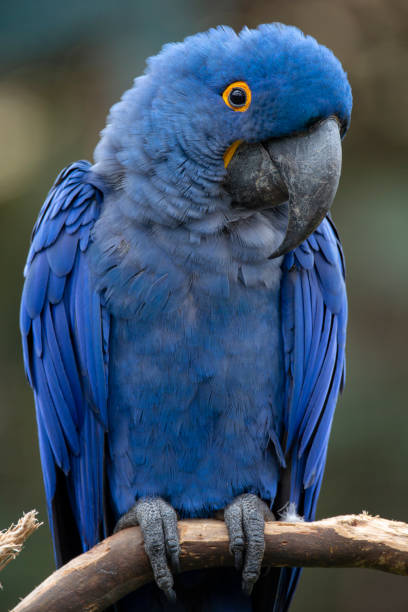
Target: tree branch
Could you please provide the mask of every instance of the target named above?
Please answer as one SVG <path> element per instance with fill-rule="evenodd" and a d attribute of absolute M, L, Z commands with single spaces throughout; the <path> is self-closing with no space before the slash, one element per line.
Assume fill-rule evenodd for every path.
<path fill-rule="evenodd" d="M 340 516 L 310 523 L 302 522 L 291 523 L 270 522 L 265 525 L 265 566 L 342 567 L 365 567 L 408 576 L 408 524 L 388 520 L 363 514 Z M 45 610 L 100 612 L 125 595 L 152 580 L 152 573 L 144 548 L 140 528 L 134 527 L 120 532 L 106 539 L 89 551 L 77 557 L 50 576 L 14 608 L 12 612 L 41 612 Z M 228 537 L 226 528 L 222 520 L 196 520 L 179 521 L 182 571 L 203 568 L 233 565 L 233 559 L 228 550 Z"/>
<path fill-rule="evenodd" d="M 0 571 L 21 552 L 24 543 L 27 538 L 43 524 L 37 521 L 36 515 L 38 514 L 35 509 L 23 514 L 23 515 L 18 521 L 16 525 L 12 524 L 8 529 L 0 532 Z"/>

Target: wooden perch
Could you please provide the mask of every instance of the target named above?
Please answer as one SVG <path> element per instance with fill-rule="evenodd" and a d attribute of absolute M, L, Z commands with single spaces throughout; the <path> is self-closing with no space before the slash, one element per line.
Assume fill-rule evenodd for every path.
<path fill-rule="evenodd" d="M 302 522 L 291 523 L 270 522 L 265 525 L 265 566 L 346 567 L 365 567 L 408 576 L 408 524 L 388 520 L 363 514 L 340 516 L 310 523 Z M 108 538 L 89 551 L 77 557 L 50 576 L 14 608 L 12 612 L 41 612 L 45 610 L 98 612 L 103 610 L 125 595 L 152 580 L 152 573 L 144 548 L 140 528 L 135 527 L 122 531 Z M 180 520 L 179 527 L 182 571 L 203 568 L 233 565 L 233 559 L 228 550 L 228 539 L 226 527 L 221 520 Z"/>
<path fill-rule="evenodd" d="M 32 510 L 21 517 L 15 526 L 13 523 L 8 529 L 0 532 L 0 571 L 21 552 L 24 543 L 27 538 L 42 525 L 36 518 L 37 512 L 36 510 Z"/>

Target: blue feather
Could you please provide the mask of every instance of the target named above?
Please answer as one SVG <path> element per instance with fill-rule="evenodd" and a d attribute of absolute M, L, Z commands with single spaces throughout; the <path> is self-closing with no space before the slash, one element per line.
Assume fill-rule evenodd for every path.
<path fill-rule="evenodd" d="M 41 211 L 33 233 L 33 242 L 28 256 L 20 319 L 23 336 L 24 356 L 26 371 L 35 390 L 41 456 L 48 507 L 56 544 L 58 526 L 53 519 L 53 509 L 56 481 L 56 471 L 58 467 L 67 475 L 68 492 L 84 547 L 88 548 L 98 542 L 103 516 L 102 484 L 103 472 L 103 439 L 105 426 L 93 416 L 93 410 L 98 411 L 106 424 L 107 404 L 107 358 L 110 318 L 103 310 L 99 297 L 90 285 L 84 262 L 85 253 L 79 249 L 81 240 L 84 252 L 89 244 L 90 229 L 99 214 L 101 195 L 97 189 L 84 181 L 89 174 L 89 162 L 79 162 L 64 170 L 57 179 Z M 30 350 L 30 333 L 34 350 Z"/>
<path fill-rule="evenodd" d="M 49 361 L 50 373 L 57 379 L 52 382 L 57 394 L 61 393 L 62 395 L 56 403 L 61 411 L 65 408 L 69 413 L 67 416 L 67 429 L 66 436 L 71 431 L 72 448 L 75 453 L 79 452 L 77 440 L 77 432 L 76 428 L 78 425 L 76 403 L 71 383 L 67 375 L 60 351 L 57 339 L 55 334 L 54 323 L 51 316 L 50 305 L 45 310 L 45 319 L 43 324 L 45 335 L 45 340 L 48 346 L 48 358 L 43 360 L 45 365 Z"/>
<path fill-rule="evenodd" d="M 291 486 L 291 499 L 307 520 L 313 520 L 324 470 L 331 424 L 344 369 L 344 341 L 347 316 L 347 305 L 344 282 L 344 262 L 340 244 L 331 221 L 327 218 L 306 242 L 310 245 L 315 264 L 310 267 L 310 260 L 304 258 L 304 249 L 299 247 L 295 252 L 295 268 L 292 255 L 286 256 L 283 268 L 286 272 L 282 281 L 282 320 L 284 349 L 288 357 L 285 365 L 287 376 L 291 381 L 302 366 L 297 365 L 297 359 L 302 365 L 306 361 L 301 392 L 297 383 L 286 384 L 287 406 L 290 426 L 286 447 L 287 461 L 291 466 L 292 473 Z M 283 569 L 280 575 L 275 607 L 276 611 L 286 610 L 290 602 L 300 575 L 300 569 Z M 295 299 L 291 299 L 294 284 Z M 294 324 L 296 333 L 291 334 Z M 300 326 L 301 330 L 296 330 L 296 326 Z M 295 405 L 297 413 L 293 414 Z M 303 298 L 303 306 L 299 305 Z"/>
<path fill-rule="evenodd" d="M 43 254 L 39 254 L 34 260 L 29 270 L 24 286 L 22 298 L 22 303 L 29 316 L 33 319 L 37 317 L 41 313 L 47 292 L 49 272 L 49 269 L 46 258 Z"/>
<path fill-rule="evenodd" d="M 38 358 L 42 357 L 43 350 L 42 333 L 42 324 L 41 317 L 37 316 L 32 322 L 32 329 L 33 345 L 35 353 Z"/>
<path fill-rule="evenodd" d="M 60 237 L 58 241 L 45 250 L 50 268 L 57 276 L 65 276 L 71 272 L 74 262 L 77 250 L 78 240 L 77 236 L 66 233 L 63 233 Z"/>
<path fill-rule="evenodd" d="M 76 420 L 78 427 L 81 425 L 79 416 L 83 410 L 83 396 L 76 358 L 72 344 L 72 336 L 67 318 L 66 308 L 64 302 L 61 302 L 52 308 L 52 313 L 56 337 L 58 346 L 56 350 L 60 354 L 64 369 L 69 378 L 69 382 L 76 410 Z"/>
<path fill-rule="evenodd" d="M 34 377 L 38 390 L 36 397 L 36 405 L 38 412 L 38 417 L 42 422 L 52 449 L 56 464 L 67 474 L 69 471 L 69 457 L 68 452 L 58 416 L 48 388 L 46 376 L 42 361 L 38 359 L 34 361 Z"/>
<path fill-rule="evenodd" d="M 63 296 L 65 290 L 65 286 L 66 280 L 65 276 L 58 276 L 53 272 L 51 272 L 50 275 L 47 295 L 48 299 L 51 304 L 56 304 L 60 302 Z"/>
<path fill-rule="evenodd" d="M 289 205 L 257 210 L 233 205 L 225 187 L 224 151 L 237 139 L 253 144 L 299 133 L 317 119 L 335 115 L 346 130 L 351 112 L 351 92 L 344 70 L 331 52 L 293 27 L 268 25 L 236 34 L 231 28 L 215 29 L 166 48 L 149 62 L 145 74 L 112 110 L 95 153 L 95 165 L 81 160 L 60 172 L 43 205 L 33 231 L 20 314 L 25 370 L 34 389 L 46 496 L 58 562 L 92 546 L 111 531 L 113 523 L 141 497 L 161 495 L 176 508 L 180 516 L 209 516 L 248 490 L 265 499 L 275 511 L 286 501 L 294 502 L 307 521 L 313 518 L 321 484 L 335 402 L 344 380 L 344 348 L 347 313 L 344 280 L 344 262 L 337 233 L 329 218 L 313 234 L 285 258 L 268 258 L 284 238 Z M 263 608 L 286 611 L 300 575 L 299 569 L 278 569 L 277 596 Z M 253 93 L 247 113 L 236 113 L 223 102 L 223 90 L 238 78 L 245 80 Z M 212 585 L 203 595 L 210 611 L 225 610 L 225 595 Z M 235 589 L 236 579 L 229 582 L 231 609 L 249 609 L 251 602 Z M 58 550 L 66 535 L 77 531 L 70 550 Z"/>
<path fill-rule="evenodd" d="M 38 409 L 37 412 L 37 419 L 39 442 L 41 460 L 43 468 L 43 474 L 46 496 L 49 514 L 51 517 L 51 500 L 54 498 L 56 483 L 55 464 L 54 459 L 47 434 L 44 429 L 44 424 L 43 419 L 39 418 Z"/>

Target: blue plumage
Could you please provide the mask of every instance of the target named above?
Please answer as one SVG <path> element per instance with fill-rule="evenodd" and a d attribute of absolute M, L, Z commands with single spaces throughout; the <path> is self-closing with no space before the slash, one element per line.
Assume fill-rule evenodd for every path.
<path fill-rule="evenodd" d="M 59 176 L 44 205 L 35 228 L 26 268 L 26 281 L 23 293 L 20 315 L 25 365 L 35 393 L 41 455 L 50 520 L 55 531 L 59 520 L 53 507 L 56 494 L 56 473 L 60 468 L 68 478 L 73 509 L 84 548 L 91 546 L 99 539 L 102 519 L 103 440 L 107 416 L 107 351 L 102 348 L 101 319 L 104 315 L 99 297 L 90 286 L 89 269 L 79 247 L 83 229 L 94 222 L 99 213 L 101 193 L 84 180 L 89 171 L 90 163 L 79 162 L 64 170 Z M 66 226 L 72 209 L 80 198 L 83 204 L 78 205 L 82 222 L 72 234 Z M 89 445 L 100 437 L 100 448 L 90 454 Z M 98 499 L 91 505 L 88 500 L 96 495 Z M 70 200 L 70 206 L 66 206 L 66 200 Z"/>
<path fill-rule="evenodd" d="M 113 524 L 141 496 L 161 495 L 184 517 L 209 516 L 243 492 L 256 493 L 278 511 L 286 501 L 294 501 L 300 514 L 312 520 L 320 488 L 334 408 L 343 380 L 347 310 L 342 249 L 332 221 L 327 217 L 307 240 L 283 258 L 268 258 L 282 241 L 288 219 L 285 207 L 246 212 L 234 207 L 222 184 L 225 177 L 223 154 L 232 141 L 258 142 L 299 132 L 318 119 L 336 115 L 345 130 L 350 122 L 351 92 L 341 65 L 331 52 L 295 29 L 277 24 L 235 34 L 229 27 L 190 37 L 182 44 L 167 45 L 112 111 L 95 153 L 95 165 L 82 161 L 67 167 L 58 177 L 45 202 L 33 232 L 20 315 L 26 372 L 35 394 L 40 447 L 48 506 L 58 563 L 90 547 L 111 531 Z M 259 610 L 286 610 L 300 571 L 286 569 L 267 577 L 254 595 Z M 220 96 L 227 83 L 244 79 L 252 89 L 253 103 L 247 113 L 231 113 Z M 228 609 L 207 585 L 209 610 Z M 250 609 L 246 598 L 241 609 Z"/>

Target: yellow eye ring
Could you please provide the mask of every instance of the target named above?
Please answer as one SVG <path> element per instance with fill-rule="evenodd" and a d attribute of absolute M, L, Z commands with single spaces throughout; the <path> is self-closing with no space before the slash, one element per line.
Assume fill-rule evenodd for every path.
<path fill-rule="evenodd" d="M 237 81 L 230 84 L 224 91 L 222 95 L 224 101 L 226 105 L 230 108 L 235 111 L 244 112 L 250 107 L 252 95 L 249 87 L 246 82 L 241 81 Z"/>

